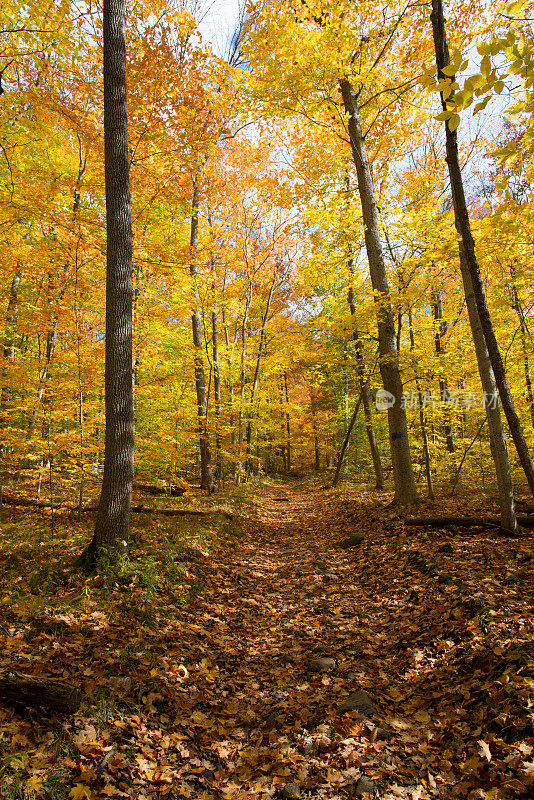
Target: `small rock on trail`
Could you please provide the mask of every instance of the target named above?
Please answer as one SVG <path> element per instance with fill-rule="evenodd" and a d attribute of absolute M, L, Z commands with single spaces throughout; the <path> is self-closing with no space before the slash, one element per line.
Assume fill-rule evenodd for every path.
<path fill-rule="evenodd" d="M 344 713 L 349 711 L 356 710 L 366 716 L 370 716 L 375 715 L 376 711 L 369 695 L 365 690 L 357 690 L 349 695 L 338 708 L 339 713 Z"/>
<path fill-rule="evenodd" d="M 328 672 L 334 670 L 336 667 L 336 662 L 334 658 L 324 656 L 312 659 L 308 664 L 308 672 L 321 673 Z"/>
<path fill-rule="evenodd" d="M 337 546 L 342 549 L 346 549 L 360 545 L 364 541 L 365 537 L 364 534 L 358 533 L 350 536 L 339 542 Z"/>

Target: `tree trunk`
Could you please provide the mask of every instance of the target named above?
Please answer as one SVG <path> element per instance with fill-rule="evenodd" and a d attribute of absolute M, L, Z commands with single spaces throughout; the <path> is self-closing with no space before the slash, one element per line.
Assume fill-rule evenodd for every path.
<path fill-rule="evenodd" d="M 198 248 L 198 216 L 199 206 L 198 187 L 195 182 L 193 191 L 190 240 L 191 254 L 190 271 L 194 284 L 193 289 L 195 300 L 195 308 L 192 315 L 192 328 L 194 352 L 194 365 L 198 420 L 198 428 L 201 468 L 201 488 L 211 494 L 215 488 L 213 480 L 210 445 L 207 419 L 208 409 L 205 374 L 203 356 L 203 344 L 202 323 L 200 307 L 200 300 L 196 283 L 197 269 L 196 260 Z"/>
<path fill-rule="evenodd" d="M 534 430 L 534 392 L 532 382 L 530 367 L 530 360 L 527 342 L 530 335 L 527 325 L 523 308 L 521 304 L 515 281 L 515 269 L 513 265 L 510 265 L 510 270 L 512 281 L 512 303 L 518 317 L 520 328 L 526 391 L 529 405 L 532 424 Z"/>
<path fill-rule="evenodd" d="M 314 450 L 315 462 L 314 467 L 316 473 L 320 472 L 320 454 L 318 434 L 317 425 L 317 415 L 313 393 L 313 389 L 310 393 L 312 420 L 314 436 Z"/>
<path fill-rule="evenodd" d="M 284 372 L 284 386 L 285 392 L 286 412 L 285 417 L 286 437 L 286 459 L 287 469 L 289 473 L 291 470 L 291 443 L 290 420 L 290 416 L 288 408 L 289 404 L 288 384 L 287 377 L 287 372 Z"/>
<path fill-rule="evenodd" d="M 354 163 L 356 168 L 365 234 L 365 241 L 372 284 L 376 303 L 380 361 L 380 369 L 383 386 L 392 405 L 387 409 L 395 490 L 394 502 L 398 504 L 410 504 L 418 500 L 409 445 L 406 413 L 402 403 L 403 389 L 399 366 L 395 332 L 395 322 L 379 230 L 376 205 L 370 167 L 360 122 L 356 94 L 349 79 L 341 79 L 339 85 L 346 112 L 349 116 L 348 127 Z"/>
<path fill-rule="evenodd" d="M 427 485 L 427 490 L 429 499 L 433 500 L 435 496 L 434 494 L 431 467 L 431 461 L 428 438 L 426 419 L 424 411 L 424 399 L 419 376 L 415 363 L 414 367 L 416 374 L 416 386 L 418 395 L 419 415 L 422 439 L 423 439 L 423 453 L 425 465 L 425 473 Z M 410 305 L 408 311 L 408 315 L 410 342 L 410 349 L 413 353 L 415 349 L 415 342 L 413 328 L 412 310 Z"/>
<path fill-rule="evenodd" d="M 106 550 L 111 560 L 127 554 L 134 464 L 134 407 L 132 345 L 133 283 L 131 201 L 129 179 L 129 162 L 126 83 L 125 0 L 103 0 L 105 181 L 107 246 L 106 291 L 105 387 L 105 414 L 106 424 L 103 480 L 93 539 L 78 561 L 79 565 L 89 569 L 93 567 L 99 552 Z"/>
<path fill-rule="evenodd" d="M 225 383 L 229 390 L 229 418 L 231 430 L 231 442 L 232 452 L 235 458 L 236 437 L 234 407 L 234 388 L 232 374 L 232 363 L 230 349 L 230 343 L 228 329 L 224 307 L 222 310 L 222 321 L 225 338 L 226 352 L 227 376 Z M 232 471 L 235 477 L 236 471 L 235 460 L 232 466 Z"/>
<path fill-rule="evenodd" d="M 336 487 L 339 481 L 344 461 L 349 448 L 351 434 L 363 396 L 362 392 L 360 392 L 357 403 L 354 410 L 340 451 L 332 484 L 332 488 Z"/>
<path fill-rule="evenodd" d="M 356 309 L 354 289 L 351 287 L 348 293 L 348 302 L 353 322 L 353 339 L 355 346 L 360 391 L 362 394 L 362 399 L 367 437 L 372 458 L 375 475 L 375 488 L 379 490 L 384 490 L 384 475 L 373 422 L 372 413 L 369 380 L 366 373 L 366 366 L 364 348 L 359 332 L 355 322 L 356 318 Z M 352 257 L 349 265 L 353 272 Z"/>
<path fill-rule="evenodd" d="M 513 401 L 507 381 L 505 369 L 496 338 L 486 300 L 482 278 L 476 255 L 464 190 L 458 152 L 457 132 L 450 130 L 448 122 L 445 123 L 447 162 L 449 172 L 456 227 L 461 238 L 466 266 L 472 282 L 472 289 L 480 322 L 496 384 L 511 434 L 531 491 L 534 495 L 534 464 L 526 443 L 519 418 L 515 410 Z M 450 64 L 442 2 L 442 0 L 432 0 L 432 12 L 431 17 L 439 81 L 445 78 L 442 70 Z M 446 109 L 446 102 L 441 94 L 443 108 Z"/>
<path fill-rule="evenodd" d="M 460 264 L 469 320 L 473 338 L 479 373 L 486 404 L 490 445 L 494 462 L 499 494 L 499 503 L 501 512 L 502 526 L 513 531 L 516 527 L 513 488 L 508 454 L 499 405 L 494 375 L 491 366 L 476 305 L 469 271 L 464 256 L 462 246 L 459 242 L 460 256 Z"/>
<path fill-rule="evenodd" d="M 12 399 L 12 388 L 8 382 L 9 373 L 15 359 L 15 327 L 17 319 L 18 299 L 18 291 L 22 275 L 22 270 L 17 268 L 11 284 L 6 315 L 6 324 L 4 338 L 4 346 L 3 350 L 4 362 L 2 372 L 2 387 L 0 399 L 0 408 L 5 409 Z"/>
<path fill-rule="evenodd" d="M 443 338 L 447 330 L 447 324 L 443 319 L 443 309 L 441 295 L 437 292 L 432 291 L 432 307 L 435 326 L 434 335 L 435 351 L 439 360 L 444 353 Z M 447 380 L 442 377 L 440 364 L 440 371 L 439 382 L 441 403 L 444 414 L 444 431 L 446 439 L 446 448 L 448 452 L 454 452 L 455 448 L 452 430 L 450 407 L 450 397 Z"/>
<path fill-rule="evenodd" d="M 248 315 L 252 299 L 252 281 L 247 295 L 243 320 L 241 328 L 241 340 L 242 344 L 241 355 L 240 378 L 240 401 L 238 423 L 238 458 L 236 463 L 235 480 L 236 485 L 240 485 L 242 476 L 242 467 L 241 460 L 243 452 L 243 427 L 245 400 L 246 372 L 246 351 Z"/>
<path fill-rule="evenodd" d="M 275 271 L 268 295 L 265 312 L 262 319 L 259 344 L 252 387 L 251 390 L 249 413 L 247 424 L 246 441 L 246 453 L 247 457 L 246 468 L 246 473 L 248 477 L 252 472 L 251 447 L 252 431 L 252 424 L 255 414 L 255 401 L 259 380 L 262 358 L 265 346 L 266 336 L 266 328 L 269 317 L 272 299 L 277 280 L 277 276 Z"/>

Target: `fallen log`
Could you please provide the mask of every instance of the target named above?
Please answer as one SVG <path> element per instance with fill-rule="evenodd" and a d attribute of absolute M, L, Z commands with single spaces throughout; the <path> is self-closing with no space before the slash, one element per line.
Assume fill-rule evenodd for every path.
<path fill-rule="evenodd" d="M 229 512 L 221 510 L 208 511 L 204 511 L 192 509 L 160 509 L 145 507 L 143 504 L 130 507 L 131 513 L 144 513 L 171 516 L 186 516 L 207 517 L 214 514 L 222 514 L 226 519 L 233 520 L 233 514 Z"/>
<path fill-rule="evenodd" d="M 500 518 L 495 516 L 468 517 L 464 516 L 441 516 L 437 517 L 407 517 L 404 521 L 406 526 L 417 526 L 440 527 L 452 526 L 465 527 L 488 527 L 501 528 Z M 516 517 L 519 526 L 529 528 L 534 528 L 534 516 L 528 516 L 520 515 Z"/>
<path fill-rule="evenodd" d="M 16 497 L 2 492 L 1 499 L 2 504 L 27 507 L 44 508 L 51 508 L 52 505 L 50 501 L 35 500 L 35 499 L 24 497 Z M 58 503 L 53 503 L 53 509 L 59 509 L 63 506 Z"/>
<path fill-rule="evenodd" d="M 153 496 L 163 495 L 170 496 L 181 496 L 186 492 L 186 488 L 181 486 L 173 485 L 163 488 L 157 485 L 139 482 L 135 481 L 133 484 L 133 489 Z"/>
<path fill-rule="evenodd" d="M 131 507 L 131 513 L 145 513 L 169 516 L 191 516 L 204 517 L 209 516 L 209 512 L 191 509 L 158 509 L 145 506 L 141 504 Z"/>
<path fill-rule="evenodd" d="M 188 516 L 207 517 L 214 513 L 220 513 L 228 519 L 233 519 L 233 514 L 225 511 L 204 511 L 192 509 L 159 509 L 147 507 L 143 504 L 139 504 L 131 507 L 131 513 L 146 513 L 170 516 Z M 50 501 L 43 501 L 22 497 L 16 497 L 8 495 L 2 495 L 3 502 L 9 505 L 37 508 L 42 509 L 51 507 Z M 80 510 L 78 505 L 71 505 L 54 503 L 53 507 L 55 510 L 64 509 L 78 513 Z M 98 504 L 91 504 L 81 507 L 81 513 L 96 512 L 98 509 Z"/>
<path fill-rule="evenodd" d="M 521 511 L 526 514 L 530 514 L 534 513 L 534 504 L 529 503 L 527 500 L 520 499 L 516 499 L 516 505 L 520 507 Z"/>
<path fill-rule="evenodd" d="M 62 713 L 74 714 L 79 708 L 81 701 L 81 690 L 63 681 L 51 678 L 36 677 L 8 670 L 0 670 L 0 699 L 8 702 L 26 706 L 43 707 Z"/>

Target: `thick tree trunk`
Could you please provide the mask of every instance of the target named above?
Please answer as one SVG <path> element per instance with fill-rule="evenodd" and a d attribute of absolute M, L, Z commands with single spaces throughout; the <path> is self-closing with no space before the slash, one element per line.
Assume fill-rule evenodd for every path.
<path fill-rule="evenodd" d="M 388 392 L 391 405 L 388 409 L 388 419 L 395 490 L 394 501 L 399 504 L 409 504 L 418 501 L 409 444 L 406 413 L 402 403 L 403 389 L 399 366 L 395 332 L 395 322 L 379 230 L 372 177 L 359 117 L 357 98 L 351 82 L 347 79 L 341 79 L 339 85 L 346 112 L 349 116 L 348 127 L 354 163 L 356 168 L 365 234 L 365 241 L 371 278 L 377 309 L 377 319 L 381 375 L 384 389 Z"/>
<path fill-rule="evenodd" d="M 200 301 L 196 284 L 194 284 L 193 289 L 195 300 L 195 306 L 192 316 L 192 329 L 194 352 L 194 365 L 198 420 L 198 429 L 201 465 L 201 488 L 212 494 L 215 488 L 213 480 L 211 458 L 211 452 L 207 419 L 208 409 L 205 374 L 203 356 L 203 346 L 202 321 L 200 307 Z M 195 283 L 197 274 L 196 258 L 198 247 L 198 218 L 199 204 L 198 187 L 195 182 L 193 190 L 190 241 L 191 253 L 190 272 Z"/>
<path fill-rule="evenodd" d="M 432 291 L 432 307 L 435 327 L 434 334 L 435 352 L 440 360 L 444 352 L 443 338 L 447 331 L 447 324 L 443 319 L 443 309 L 441 295 L 437 292 Z M 444 414 L 444 431 L 446 439 L 446 447 L 448 452 L 455 452 L 455 447 L 452 429 L 450 407 L 447 406 L 450 402 L 450 397 L 447 380 L 442 376 L 440 364 L 439 382 L 441 403 Z"/>
<path fill-rule="evenodd" d="M 130 194 L 126 83 L 125 0 L 104 0 L 103 16 L 104 68 L 104 122 L 107 255 L 106 284 L 105 393 L 105 412 L 106 424 L 103 480 L 93 540 L 77 562 L 81 566 L 92 569 L 99 552 L 104 551 L 113 559 L 128 553 L 129 525 L 134 465 L 134 403 L 132 345 L 133 284 L 131 198 Z"/>
<path fill-rule="evenodd" d="M 356 316 L 356 307 L 354 290 L 352 286 L 348 293 L 348 302 L 353 322 L 353 339 L 355 346 L 359 384 L 360 391 L 362 395 L 362 399 L 367 437 L 372 458 L 375 475 L 375 488 L 379 490 L 383 490 L 385 485 L 384 474 L 376 438 L 375 430 L 373 422 L 369 380 L 367 376 L 364 348 L 358 329 L 355 322 Z M 352 259 L 351 257 L 350 270 L 353 271 Z"/>
<path fill-rule="evenodd" d="M 456 227 L 462 241 L 465 261 L 470 277 L 478 314 L 496 384 L 511 434 L 531 491 L 534 495 L 534 466 L 513 401 L 507 381 L 506 373 L 486 300 L 482 277 L 476 255 L 464 190 L 458 151 L 457 131 L 450 131 L 448 122 L 445 123 L 447 162 L 449 172 Z M 450 64 L 442 0 L 432 0 L 432 12 L 431 17 L 439 81 L 445 78 L 442 70 Z M 446 102 L 442 96 L 442 105 L 446 110 Z"/>
<path fill-rule="evenodd" d="M 339 455 L 334 476 L 332 483 L 332 488 L 336 487 L 339 481 L 346 456 L 349 449 L 350 439 L 360 405 L 362 400 L 363 394 L 361 391 L 357 403 L 352 414 Z"/>

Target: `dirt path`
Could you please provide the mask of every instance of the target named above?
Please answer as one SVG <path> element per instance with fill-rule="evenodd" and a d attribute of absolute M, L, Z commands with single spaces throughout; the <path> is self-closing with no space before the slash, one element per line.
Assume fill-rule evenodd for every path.
<path fill-rule="evenodd" d="M 534 783 L 534 660 L 532 607 L 534 580 L 532 539 L 498 539 L 492 531 L 410 530 L 387 504 L 387 496 L 348 487 L 336 491 L 295 483 L 255 488 L 251 504 L 237 510 L 236 528 L 220 551 L 210 556 L 191 546 L 180 552 L 180 534 L 149 520 L 137 533 L 162 545 L 161 558 L 171 560 L 174 572 L 154 575 L 154 561 L 133 561 L 130 566 L 152 564 L 152 571 L 115 576 L 107 591 L 103 574 L 65 584 L 55 610 L 43 608 L 35 620 L 25 604 L 5 614 L 5 667 L 62 677 L 83 687 L 85 694 L 80 714 L 59 724 L 29 712 L 0 707 L 0 746 L 12 741 L 0 764 L 0 798 L 10 800 L 104 800 L 108 798 L 229 800 L 303 797 L 315 800 L 346 800 L 357 797 L 420 800 L 509 800 L 531 796 Z M 344 550 L 338 543 L 358 533 L 364 540 Z M 319 657 L 325 672 L 313 672 L 310 663 Z M 190 539 L 201 546 L 201 524 Z M 442 510 L 456 510 L 444 500 Z"/>
<path fill-rule="evenodd" d="M 528 618 L 522 599 L 485 576 L 486 586 L 473 582 L 474 570 L 503 559 L 505 544 L 473 537 L 451 543 L 446 533 L 422 532 L 417 540 L 403 530 L 402 522 L 375 497 L 352 497 L 349 502 L 327 492 L 300 486 L 262 489 L 256 498 L 256 512 L 243 521 L 244 539 L 215 565 L 209 584 L 195 608 L 203 620 L 212 615 L 214 625 L 205 632 L 205 661 L 211 683 L 208 697 L 197 674 L 194 716 L 205 732 L 193 739 L 204 744 L 202 754 L 210 763 L 206 789 L 219 797 L 297 796 L 329 799 L 365 796 L 396 798 L 466 797 L 480 786 L 502 785 L 514 778 L 504 760 L 507 746 L 499 745 L 503 760 L 485 749 L 495 717 L 519 712 L 491 678 L 516 669 L 528 656 L 529 633 L 521 639 L 516 635 Z M 340 713 L 340 707 L 350 694 L 364 689 L 376 708 L 371 714 Z M 490 602 L 509 606 L 494 623 L 491 640 L 480 615 Z M 318 657 L 334 658 L 336 666 L 321 674 L 310 672 L 310 661 Z M 338 542 L 355 533 L 365 533 L 364 543 L 342 550 Z M 529 789 L 516 780 L 516 794 Z M 515 641 L 517 650 L 504 656 Z M 502 644 L 494 646 L 500 632 Z"/>

